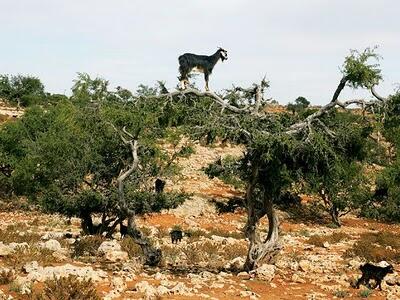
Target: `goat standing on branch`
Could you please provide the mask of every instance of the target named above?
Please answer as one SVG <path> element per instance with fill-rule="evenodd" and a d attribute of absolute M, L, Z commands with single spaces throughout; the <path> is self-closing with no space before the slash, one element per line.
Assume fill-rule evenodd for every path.
<path fill-rule="evenodd" d="M 220 58 L 223 61 L 227 59 L 227 51 L 221 48 L 219 48 L 214 54 L 210 56 L 202 55 L 198 55 L 190 53 L 186 53 L 178 57 L 179 63 L 179 71 L 181 76 L 179 78 L 181 84 L 181 88 L 185 89 L 188 83 L 189 83 L 188 78 L 189 73 L 193 71 L 204 73 L 205 81 L 206 85 L 205 86 L 206 91 L 209 91 L 208 80 L 209 82 L 209 75 L 211 74 L 214 67 Z"/>

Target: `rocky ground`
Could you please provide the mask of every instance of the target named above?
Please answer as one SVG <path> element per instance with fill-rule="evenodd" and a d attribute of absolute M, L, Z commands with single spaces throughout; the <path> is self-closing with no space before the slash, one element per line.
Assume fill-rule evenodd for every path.
<path fill-rule="evenodd" d="M 58 215 L 46 215 L 34 212 L 0 212 L 0 299 L 33 299 L 44 291 L 51 280 L 61 276 L 73 275 L 81 279 L 90 279 L 102 299 L 334 299 L 338 298 L 353 299 L 400 299 L 400 277 L 397 272 L 385 278 L 382 291 L 362 287 L 358 290 L 351 287 L 350 283 L 360 275 L 359 267 L 363 259 L 348 252 L 364 233 L 400 233 L 400 226 L 384 224 L 350 217 L 344 218 L 342 227 L 336 230 L 327 225 L 319 225 L 291 220 L 286 213 L 280 212 L 281 243 L 283 248 L 273 264 L 266 263 L 252 273 L 240 272 L 246 255 L 247 243 L 241 231 L 246 221 L 246 213 L 239 209 L 234 212 L 217 214 L 213 200 L 225 201 L 241 195 L 241 191 L 234 190 L 217 179 L 209 180 L 200 169 L 221 155 L 241 155 L 241 149 L 231 147 L 205 148 L 196 145 L 196 153 L 189 159 L 182 159 L 183 176 L 167 183 L 167 187 L 194 193 L 180 208 L 142 217 L 137 221 L 142 228 L 163 251 L 163 265 L 158 268 L 143 267 L 141 250 L 128 239 L 120 239 L 117 233 L 114 240 L 80 237 L 79 219 L 68 220 Z M 191 232 L 191 237 L 185 237 L 179 244 L 172 244 L 168 232 L 176 226 Z M 393 250 L 389 244 L 384 250 Z M 395 270 L 400 270 L 400 265 L 395 265 Z"/>

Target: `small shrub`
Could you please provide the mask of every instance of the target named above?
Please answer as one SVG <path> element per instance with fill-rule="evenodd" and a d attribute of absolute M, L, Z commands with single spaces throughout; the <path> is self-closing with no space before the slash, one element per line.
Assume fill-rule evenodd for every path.
<path fill-rule="evenodd" d="M 234 238 L 237 239 L 244 239 L 244 237 L 245 237 L 243 232 L 230 232 L 222 230 L 218 228 L 214 229 L 213 229 L 206 234 L 207 237 L 211 238 L 212 235 L 214 235 L 227 238 L 228 237 Z"/>
<path fill-rule="evenodd" d="M 0 230 L 0 241 L 7 244 L 13 242 L 17 243 L 21 243 L 26 242 L 31 245 L 36 243 L 40 241 L 41 239 L 41 235 L 37 233 L 33 232 L 27 231 L 27 227 L 29 227 L 24 223 L 18 223 L 16 224 L 7 226 L 4 230 Z"/>
<path fill-rule="evenodd" d="M 333 292 L 333 295 L 338 298 L 344 298 L 348 296 L 349 294 L 349 292 L 347 291 L 341 290 L 337 290 Z"/>
<path fill-rule="evenodd" d="M 150 228 L 146 227 L 140 227 L 139 229 L 144 235 L 148 237 L 151 236 L 152 231 L 151 230 Z"/>
<path fill-rule="evenodd" d="M 363 289 L 365 290 L 361 290 L 359 294 L 361 298 L 368 298 L 372 293 L 373 292 L 369 289 Z"/>
<path fill-rule="evenodd" d="M 188 230 L 184 232 L 189 236 L 189 242 L 195 242 L 199 240 L 201 236 L 207 236 L 207 232 L 204 232 L 206 231 L 199 229 L 195 229 L 197 230 Z"/>
<path fill-rule="evenodd" d="M 172 228 L 172 230 L 182 230 L 182 229 L 181 225 L 177 224 L 175 224 Z"/>
<path fill-rule="evenodd" d="M 74 243 L 74 248 L 72 256 L 75 257 L 83 256 L 88 255 L 93 256 L 97 254 L 97 251 L 101 243 L 105 241 L 104 237 L 99 235 L 96 235 L 92 236 L 87 236 L 79 240 Z"/>
<path fill-rule="evenodd" d="M 163 259 L 164 263 L 169 262 L 173 263 L 171 264 L 176 264 L 180 255 L 181 252 L 178 247 L 177 249 L 175 246 L 163 245 L 162 244 L 161 248 L 163 255 Z"/>
<path fill-rule="evenodd" d="M 306 229 L 302 229 L 298 231 L 297 235 L 306 237 L 310 237 L 310 232 Z"/>
<path fill-rule="evenodd" d="M 79 300 L 99 300 L 101 299 L 98 295 L 94 286 L 91 280 L 81 280 L 76 276 L 70 275 L 67 277 L 63 277 L 50 279 L 44 282 L 44 286 L 43 291 L 39 294 L 32 295 L 34 300 L 72 300 L 70 299 Z"/>
<path fill-rule="evenodd" d="M 21 287 L 18 283 L 14 282 L 10 283 L 9 287 L 9 291 L 17 293 L 20 293 L 21 291 Z"/>
<path fill-rule="evenodd" d="M 206 261 L 210 263 L 212 263 L 217 255 L 220 247 L 210 241 L 206 241 L 204 242 L 200 242 L 189 244 L 186 247 L 182 248 L 182 250 L 186 256 L 188 262 L 195 264 Z"/>
<path fill-rule="evenodd" d="M 167 229 L 163 228 L 159 227 L 161 228 L 158 228 L 158 230 L 156 236 L 159 239 L 161 239 L 167 236 L 169 236 L 169 231 Z"/>
<path fill-rule="evenodd" d="M 13 271 L 11 270 L 2 270 L 2 272 L 0 272 L 0 285 L 5 285 L 10 283 L 14 281 L 15 277 L 15 275 Z"/>
<path fill-rule="evenodd" d="M 220 251 L 221 255 L 224 259 L 229 260 L 229 261 L 237 257 L 246 257 L 248 250 L 248 246 L 243 244 L 237 244 L 233 245 L 228 245 L 224 246 L 222 250 Z"/>
<path fill-rule="evenodd" d="M 128 236 L 121 240 L 120 244 L 122 249 L 122 250 L 127 252 L 129 257 L 132 258 L 137 257 L 141 257 L 143 256 L 143 252 L 141 248 L 138 244 L 134 242 L 133 238 Z"/>
<path fill-rule="evenodd" d="M 318 247 L 323 247 L 324 243 L 327 242 L 330 244 L 335 244 L 345 239 L 349 238 L 350 237 L 346 234 L 341 232 L 334 232 L 333 234 L 326 236 L 317 235 L 313 235 L 308 239 L 307 243 L 314 245 Z"/>
<path fill-rule="evenodd" d="M 18 247 L 14 252 L 7 256 L 3 258 L 3 262 L 8 266 L 15 270 L 20 269 L 27 263 L 32 261 L 36 261 L 43 266 L 47 266 L 52 264 L 56 262 L 56 258 L 52 255 L 53 251 L 46 248 L 42 248 L 38 246 L 32 246 L 28 248 L 26 247 Z"/>
<path fill-rule="evenodd" d="M 359 240 L 349 249 L 345 252 L 344 257 L 350 257 L 357 256 L 364 259 L 368 261 L 377 262 L 384 260 L 396 263 L 400 261 L 400 239 L 399 235 L 388 232 L 381 232 L 377 233 L 370 233 L 362 234 Z"/>

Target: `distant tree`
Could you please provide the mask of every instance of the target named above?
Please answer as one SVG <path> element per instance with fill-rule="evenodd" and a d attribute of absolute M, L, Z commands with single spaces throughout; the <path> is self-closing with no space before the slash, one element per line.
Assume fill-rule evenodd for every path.
<path fill-rule="evenodd" d="M 13 104 L 17 104 L 23 106 L 28 106 L 34 104 L 39 104 L 44 102 L 45 97 L 44 86 L 38 78 L 31 76 L 27 76 L 19 75 L 15 76 L 5 75 L 0 75 L 0 97 L 8 101 Z"/>
<path fill-rule="evenodd" d="M 295 103 L 290 103 L 287 105 L 287 109 L 293 113 L 298 113 L 302 112 L 307 108 L 309 107 L 310 103 L 307 99 L 301 96 L 297 98 L 296 97 Z"/>
<path fill-rule="evenodd" d="M 22 118 L 0 127 L 0 166 L 7 164 L 11 170 L 7 175 L 0 173 L 0 190 L 4 193 L 26 196 L 49 212 L 56 212 L 69 216 L 76 216 L 82 218 L 82 230 L 88 234 L 98 234 L 105 233 L 110 236 L 117 225 L 128 219 L 130 226 L 128 232 L 142 247 L 147 257 L 147 264 L 158 264 L 161 258 L 160 253 L 136 227 L 133 216 L 168 208 L 175 207 L 185 199 L 187 195 L 180 193 L 154 193 L 154 182 L 156 178 L 172 176 L 176 172 L 175 159 L 186 154 L 186 146 L 178 146 L 173 154 L 164 149 L 157 141 L 163 139 L 178 145 L 181 135 L 168 129 L 163 122 L 163 111 L 157 98 L 152 99 L 139 97 L 133 102 L 117 101 L 112 92 L 92 87 L 105 85 L 97 80 L 93 82 L 85 76 L 85 83 L 80 76 L 79 88 L 75 85 L 73 100 L 64 100 L 46 109 L 36 106 L 27 109 Z M 93 222 L 94 215 L 99 215 L 102 219 L 98 225 Z M 96 92 L 92 95 L 93 90 L 102 92 Z"/>

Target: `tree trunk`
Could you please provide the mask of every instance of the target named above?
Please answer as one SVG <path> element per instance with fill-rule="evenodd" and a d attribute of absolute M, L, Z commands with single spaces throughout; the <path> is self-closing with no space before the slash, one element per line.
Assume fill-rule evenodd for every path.
<path fill-rule="evenodd" d="M 330 211 L 330 213 L 332 221 L 336 226 L 341 227 L 341 224 L 339 216 L 339 211 L 335 204 L 332 204 Z"/>
<path fill-rule="evenodd" d="M 244 268 L 247 271 L 257 268 L 262 260 L 268 256 L 269 256 L 268 260 L 270 261 L 279 249 L 278 240 L 279 237 L 278 232 L 278 218 L 274 210 L 272 200 L 264 195 L 263 207 L 261 210 L 256 208 L 256 201 L 258 200 L 253 198 L 253 194 L 255 186 L 255 182 L 253 179 L 248 187 L 246 194 L 246 198 L 248 213 L 248 218 L 246 226 L 246 236 L 249 240 L 250 244 Z M 269 225 L 267 237 L 262 241 L 260 236 L 257 232 L 257 227 L 260 219 L 267 214 Z M 253 169 L 252 176 L 257 176 L 257 172 Z"/>
<path fill-rule="evenodd" d="M 145 264 L 152 266 L 157 266 L 161 261 L 162 255 L 160 249 L 157 249 L 153 246 L 148 238 L 144 236 L 142 232 L 137 228 L 134 220 L 135 216 L 135 212 L 129 208 L 125 198 L 124 191 L 124 182 L 137 168 L 139 164 L 138 153 L 137 154 L 138 147 L 138 143 L 136 139 L 123 128 L 123 132 L 133 139 L 132 140 L 127 140 L 121 135 L 120 135 L 125 144 L 129 144 L 130 146 L 133 160 L 131 166 L 126 171 L 121 173 L 117 178 L 118 186 L 119 205 L 121 210 L 121 215 L 128 217 L 128 222 L 127 235 L 131 236 L 136 243 L 140 245 L 146 258 Z"/>

